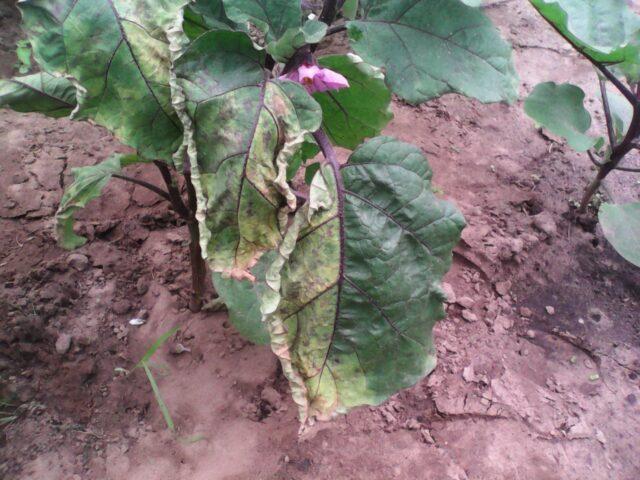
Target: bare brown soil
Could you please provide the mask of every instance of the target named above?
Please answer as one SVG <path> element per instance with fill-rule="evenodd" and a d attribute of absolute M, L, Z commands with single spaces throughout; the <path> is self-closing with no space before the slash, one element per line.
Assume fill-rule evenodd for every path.
<path fill-rule="evenodd" d="M 568 220 L 569 199 L 577 199 L 591 172 L 588 160 L 535 130 L 518 105 L 484 105 L 454 95 L 416 108 L 395 102 L 395 119 L 385 132 L 419 145 L 429 157 L 442 195 L 456 201 L 469 221 L 447 281 L 453 293 L 446 318 L 436 328 L 439 363 L 434 374 L 380 406 L 359 408 L 298 438 L 294 406 L 270 349 L 244 342 L 221 314 L 188 312 L 189 280 L 187 232 L 167 205 L 139 187 L 112 181 L 103 197 L 79 215 L 79 225 L 92 241 L 72 254 L 57 247 L 51 235 L 51 219 L 73 167 L 95 163 L 122 149 L 105 130 L 86 124 L 0 111 L 0 394 L 16 417 L 0 431 L 0 477 L 8 479 L 90 480 L 409 479 L 635 480 L 640 477 L 640 403 L 640 273 L 615 254 L 594 225 L 578 226 Z M 537 81 L 576 81 L 593 92 L 594 74 L 558 40 L 523 0 L 495 1 L 486 9 L 513 43 L 524 96 Z M 124 376 L 119 369 L 131 369 L 153 341 L 175 325 L 181 331 L 154 356 L 160 389 L 177 425 L 173 435 L 166 428 L 143 371 Z M 6 0 L 0 7 L 0 73 L 6 77 L 13 73 L 17 15 Z M 639 198 L 640 188 L 628 175 L 607 184 L 610 196 Z M 131 327 L 127 320 L 144 314 L 149 313 L 144 326 Z M 147 180 L 160 181 L 154 170 L 139 171 Z M 63 334 L 72 336 L 69 350 L 65 351 Z M 176 355 L 178 342 L 191 351 Z M 595 115 L 602 118 L 596 102 L 591 103 Z"/>

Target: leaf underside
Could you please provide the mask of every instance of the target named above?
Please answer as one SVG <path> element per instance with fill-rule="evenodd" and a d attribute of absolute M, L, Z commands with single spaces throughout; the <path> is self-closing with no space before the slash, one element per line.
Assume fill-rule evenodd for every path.
<path fill-rule="evenodd" d="M 43 72 L 22 77 L 18 77 L 8 80 L 0 80 L 0 107 L 7 107 L 20 112 L 37 112 L 55 118 L 65 117 L 70 115 L 76 104 L 76 89 L 71 82 L 64 78 L 55 77 Z"/>
<path fill-rule="evenodd" d="M 565 36 L 568 38 L 587 54 L 597 61 L 608 63 L 631 62 L 638 63 L 638 57 L 640 53 L 640 43 L 636 42 L 640 28 L 640 17 L 629 8 L 625 0 L 530 0 L 534 7 Z"/>
<path fill-rule="evenodd" d="M 310 196 L 328 194 L 332 202 L 314 212 L 307 209 L 297 214 L 305 220 L 292 253 L 280 271 L 281 299 L 276 312 L 266 316 L 271 325 L 284 325 L 286 340 L 272 335 L 274 350 L 291 361 L 292 392 L 304 400 L 299 402 L 302 422 L 314 417 L 322 419 L 362 404 L 379 404 L 398 390 L 414 384 L 434 368 L 436 360 L 431 328 L 444 314 L 440 281 L 450 266 L 452 250 L 464 225 L 464 219 L 453 205 L 434 196 L 430 187 L 431 172 L 426 160 L 417 148 L 387 137 L 376 137 L 360 147 L 341 170 L 344 181 L 344 190 L 338 189 L 330 167 L 323 166 L 314 179 Z"/>
<path fill-rule="evenodd" d="M 621 256 L 636 266 L 640 268 L 640 202 L 631 203 L 618 205 L 605 203 L 600 207 L 599 214 L 599 219 L 605 235 L 607 239 Z"/>
<path fill-rule="evenodd" d="M 96 165 L 80 167 L 73 170 L 74 182 L 65 190 L 55 217 L 56 223 L 56 234 L 57 240 L 61 247 L 71 250 L 79 247 L 86 243 L 86 238 L 75 234 L 73 228 L 73 216 L 76 211 L 84 207 L 92 200 L 99 197 L 103 189 L 114 174 L 119 173 L 123 167 L 141 161 L 136 155 L 124 155 L 118 154 L 110 157 L 106 160 Z"/>
<path fill-rule="evenodd" d="M 365 14 L 361 19 L 347 22 L 350 41 L 353 50 L 367 62 L 386 69 L 387 82 L 395 93 L 410 103 L 418 104 L 447 93 L 459 93 L 476 98 L 483 102 L 515 101 L 517 80 L 511 57 L 511 50 L 483 12 L 476 8 L 469 7 L 458 0 L 368 0 L 361 2 Z"/>

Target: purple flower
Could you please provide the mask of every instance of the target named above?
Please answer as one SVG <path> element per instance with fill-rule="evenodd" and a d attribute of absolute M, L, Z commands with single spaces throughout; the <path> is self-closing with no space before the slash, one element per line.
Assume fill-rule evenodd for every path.
<path fill-rule="evenodd" d="M 345 77 L 338 73 L 326 68 L 321 68 L 314 64 L 302 64 L 296 69 L 286 74 L 279 77 L 279 78 L 293 81 L 302 84 L 309 93 L 320 92 L 324 92 L 328 90 L 337 90 L 349 87 L 349 82 Z"/>

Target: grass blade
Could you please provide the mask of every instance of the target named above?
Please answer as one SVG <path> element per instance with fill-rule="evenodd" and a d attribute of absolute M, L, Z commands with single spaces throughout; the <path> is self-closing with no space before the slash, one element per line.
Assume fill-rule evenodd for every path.
<path fill-rule="evenodd" d="M 174 431 L 174 423 L 171 416 L 169 411 L 161 395 L 159 388 L 151 371 L 146 363 L 143 358 L 140 362 L 147 376 L 152 388 L 155 397 L 159 407 L 161 411 L 165 421 L 170 431 Z"/>
<path fill-rule="evenodd" d="M 152 346 L 148 349 L 140 361 L 136 364 L 135 368 L 143 367 L 147 362 L 160 347 L 173 335 L 178 331 L 179 327 L 175 327 L 169 331 L 165 333 L 154 342 Z"/>

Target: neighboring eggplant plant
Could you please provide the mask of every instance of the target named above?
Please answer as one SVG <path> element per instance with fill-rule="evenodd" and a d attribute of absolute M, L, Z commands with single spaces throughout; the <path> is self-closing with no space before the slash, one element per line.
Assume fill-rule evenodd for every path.
<path fill-rule="evenodd" d="M 585 213 L 604 179 L 614 170 L 640 174 L 640 168 L 625 166 L 624 162 L 631 153 L 639 149 L 640 125 L 640 17 L 629 8 L 625 0 L 529 0 L 544 18 L 577 52 L 591 62 L 597 71 L 607 131 L 607 139 L 587 135 L 591 122 L 591 116 L 584 106 L 585 93 L 580 87 L 570 84 L 544 83 L 537 85 L 525 103 L 525 111 L 537 124 L 566 139 L 569 146 L 580 152 L 586 151 L 599 173 L 586 189 L 578 208 L 580 214 Z M 636 266 L 640 266 L 640 202 L 619 205 L 604 203 L 599 208 L 599 217 L 605 236 L 621 255 Z M 618 93 L 609 91 L 611 85 Z"/>
<path fill-rule="evenodd" d="M 65 248 L 75 248 L 86 241 L 73 231 L 73 213 L 98 195 L 110 178 L 134 182 L 160 194 L 189 225 L 195 290 L 199 302 L 203 297 L 204 258 L 212 273 L 214 285 L 239 332 L 257 343 L 269 343 L 281 362 L 304 425 L 363 404 L 376 404 L 427 375 L 435 366 L 432 326 L 444 315 L 441 279 L 450 267 L 452 252 L 465 222 L 453 204 L 437 198 L 432 191 L 430 166 L 418 148 L 379 134 L 391 119 L 391 92 L 415 105 L 448 93 L 466 94 L 484 102 L 515 101 L 517 81 L 509 48 L 474 1 L 448 0 L 327 0 L 316 9 L 296 0 L 23 0 L 19 2 L 33 55 L 43 72 L 0 82 L 0 103 L 15 109 L 91 121 L 106 128 L 136 152 L 75 170 L 75 181 L 65 192 L 58 214 L 57 238 Z M 167 190 L 124 175 L 122 169 L 134 163 L 153 163 L 162 173 Z M 325 37 L 346 31 L 353 53 L 322 56 L 318 47 Z M 338 161 L 334 146 L 354 150 L 344 165 Z M 312 160 L 321 151 L 324 159 Z"/>

